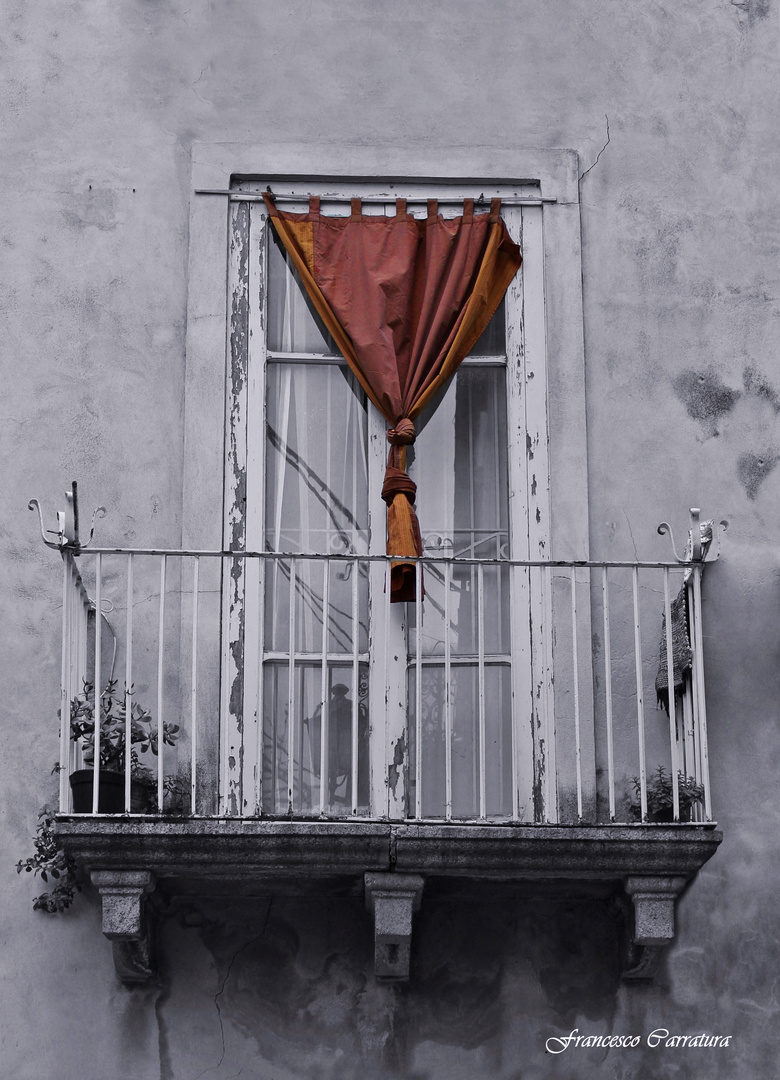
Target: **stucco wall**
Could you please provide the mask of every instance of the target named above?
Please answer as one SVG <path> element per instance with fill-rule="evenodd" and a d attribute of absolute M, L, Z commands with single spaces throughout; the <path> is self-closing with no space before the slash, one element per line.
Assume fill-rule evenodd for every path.
<path fill-rule="evenodd" d="M 780 479 L 778 28 L 776 0 L 627 3 L 601 0 L 375 3 L 171 0 L 32 4 L 2 0 L 0 85 L 4 169 L 0 199 L 3 382 L 2 657 L 0 908 L 2 1080 L 272 1077 L 581 1078 L 601 1064 L 614 1078 L 776 1076 L 778 802 L 778 535 Z M 706 574 L 710 746 L 714 800 L 724 845 L 679 904 L 679 937 L 654 988 L 618 984 L 602 905 L 558 907 L 498 896 L 456 904 L 433 898 L 419 917 L 410 988 L 377 987 L 370 976 L 370 925 L 358 900 L 280 900 L 219 904 L 196 926 L 176 911 L 162 924 L 160 985 L 134 992 L 117 986 L 93 897 L 57 920 L 31 911 L 32 882 L 16 879 L 13 864 L 27 853 L 38 806 L 52 795 L 51 764 L 57 753 L 59 576 L 57 556 L 43 548 L 26 500 L 37 495 L 52 515 L 70 478 L 79 479 L 84 510 L 101 501 L 111 512 L 99 526 L 104 543 L 177 543 L 181 537 L 188 245 L 193 141 L 330 146 L 376 147 L 378 158 L 439 154 L 447 171 L 476 146 L 489 162 L 493 148 L 528 147 L 571 148 L 580 154 L 591 552 L 608 558 L 669 553 L 654 527 L 665 517 L 683 534 L 690 504 L 731 522 L 720 563 Z M 544 1040 L 576 1027 L 588 1034 L 711 1033 L 733 1036 L 729 1049 L 575 1050 L 545 1056 Z"/>

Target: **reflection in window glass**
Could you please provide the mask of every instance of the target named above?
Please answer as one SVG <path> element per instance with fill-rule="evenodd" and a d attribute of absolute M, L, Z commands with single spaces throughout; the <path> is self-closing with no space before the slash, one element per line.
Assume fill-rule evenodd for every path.
<path fill-rule="evenodd" d="M 352 814 L 352 781 L 357 774 L 357 813 L 368 813 L 368 665 L 362 662 L 358 668 L 357 697 L 355 693 L 353 666 L 331 662 L 327 669 L 327 708 L 323 710 L 321 665 L 311 662 L 296 662 L 293 684 L 293 726 L 289 728 L 289 664 L 284 661 L 264 665 L 262 809 L 267 814 L 319 813 L 322 800 L 326 812 L 335 815 Z M 326 729 L 326 758 L 322 760 L 323 712 Z M 288 768 L 292 753 L 292 771 Z"/>

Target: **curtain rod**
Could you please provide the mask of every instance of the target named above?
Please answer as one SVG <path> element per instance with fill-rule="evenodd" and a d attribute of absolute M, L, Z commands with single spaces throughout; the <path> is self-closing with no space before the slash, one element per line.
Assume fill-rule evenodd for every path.
<path fill-rule="evenodd" d="M 234 201 L 263 201 L 263 193 L 246 192 L 234 190 L 208 189 L 195 189 L 195 195 L 225 195 Z M 501 206 L 540 206 L 544 204 L 557 202 L 556 198 L 531 197 L 529 198 L 501 198 Z M 310 194 L 270 193 L 276 202 L 306 202 L 310 198 Z M 367 196 L 360 199 L 361 203 L 381 205 L 394 202 L 397 196 Z M 320 201 L 326 203 L 349 203 L 351 196 L 321 195 Z M 444 197 L 435 199 L 440 205 L 458 205 L 464 202 L 463 198 Z M 426 205 L 428 197 L 406 197 L 407 204 L 418 205 Z M 489 209 L 490 199 L 475 199 L 475 206 L 484 206 Z"/>

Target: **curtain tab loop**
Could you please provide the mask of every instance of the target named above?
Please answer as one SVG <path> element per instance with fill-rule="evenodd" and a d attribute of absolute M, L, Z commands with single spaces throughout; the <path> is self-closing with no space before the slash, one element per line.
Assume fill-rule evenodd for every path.
<path fill-rule="evenodd" d="M 393 446 L 404 446 L 415 442 L 415 429 L 414 424 L 409 418 L 403 418 L 392 428 L 387 431 L 386 436 L 389 443 Z"/>
<path fill-rule="evenodd" d="M 309 198 L 309 214 L 314 217 L 319 217 L 320 213 L 320 197 L 316 195 L 311 195 Z"/>
<path fill-rule="evenodd" d="M 434 199 L 429 199 L 427 202 L 427 219 L 429 223 L 436 221 L 438 214 L 438 200 Z"/>
<path fill-rule="evenodd" d="M 495 198 L 490 200 L 491 202 L 489 221 L 492 225 L 498 222 L 500 217 L 501 202 L 501 198 Z"/>
<path fill-rule="evenodd" d="M 402 198 L 396 198 L 396 218 L 401 219 L 405 219 L 407 215 L 407 200 Z"/>
<path fill-rule="evenodd" d="M 351 214 L 350 221 L 359 221 L 362 215 L 362 201 L 358 198 L 353 198 L 351 201 Z"/>
<path fill-rule="evenodd" d="M 463 217 L 464 222 L 470 223 L 473 219 L 474 209 L 474 198 L 469 198 L 464 200 Z"/>

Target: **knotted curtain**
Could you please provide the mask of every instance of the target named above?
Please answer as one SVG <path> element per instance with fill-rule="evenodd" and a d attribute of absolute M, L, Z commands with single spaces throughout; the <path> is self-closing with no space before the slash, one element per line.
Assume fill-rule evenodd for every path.
<path fill-rule="evenodd" d="M 474 213 L 474 199 L 465 200 L 462 215 L 448 220 L 439 215 L 437 202 L 429 199 L 427 219 L 417 219 L 407 212 L 405 199 L 397 199 L 395 217 L 363 215 L 360 199 L 352 199 L 350 217 L 321 216 L 319 197 L 310 197 L 308 213 L 279 212 L 270 193 L 263 194 L 275 230 L 299 274 L 309 298 L 363 389 L 391 426 L 387 433 L 390 449 L 381 497 L 387 503 L 387 554 L 392 557 L 390 589 L 392 602 L 415 601 L 415 564 L 407 559 L 422 556 L 422 541 L 414 505 L 416 486 L 406 472 L 406 447 L 415 440 L 414 420 L 471 351 L 493 316 L 522 261 L 519 247 L 513 242 L 500 215 L 500 199 L 492 200 L 490 213 Z"/>

